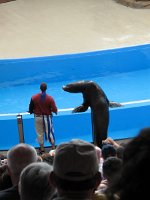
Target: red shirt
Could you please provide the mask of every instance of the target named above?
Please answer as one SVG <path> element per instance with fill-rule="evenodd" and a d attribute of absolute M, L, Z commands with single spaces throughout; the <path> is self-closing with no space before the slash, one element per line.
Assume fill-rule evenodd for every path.
<path fill-rule="evenodd" d="M 45 98 L 43 101 L 41 98 L 41 93 L 39 93 L 37 94 L 33 96 L 32 95 L 32 100 L 34 105 L 33 110 L 34 114 L 41 115 L 51 115 L 52 113 L 53 112 L 57 114 L 57 109 L 54 99 L 50 96 L 46 94 Z"/>

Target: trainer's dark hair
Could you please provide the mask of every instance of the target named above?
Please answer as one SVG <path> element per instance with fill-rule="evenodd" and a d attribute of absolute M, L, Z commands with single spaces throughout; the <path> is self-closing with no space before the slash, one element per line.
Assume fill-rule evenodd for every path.
<path fill-rule="evenodd" d="M 42 82 L 40 86 L 41 91 L 44 92 L 45 92 L 47 88 L 47 84 L 43 82 Z"/>

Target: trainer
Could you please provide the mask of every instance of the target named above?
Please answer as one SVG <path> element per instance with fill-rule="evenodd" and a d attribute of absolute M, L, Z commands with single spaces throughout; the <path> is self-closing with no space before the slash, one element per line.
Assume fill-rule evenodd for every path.
<path fill-rule="evenodd" d="M 40 86 L 40 88 L 41 92 L 37 94 L 33 95 L 30 101 L 29 108 L 29 113 L 32 114 L 34 113 L 35 124 L 36 134 L 37 132 L 37 137 L 40 147 L 40 153 L 44 153 L 45 152 L 44 147 L 44 134 L 47 141 L 49 141 L 52 146 L 53 150 L 55 148 L 55 144 L 54 131 L 52 120 L 52 113 L 54 113 L 57 115 L 58 110 L 57 109 L 55 102 L 52 96 L 50 96 L 47 94 L 46 93 L 47 88 L 47 84 L 43 82 L 42 82 Z"/>

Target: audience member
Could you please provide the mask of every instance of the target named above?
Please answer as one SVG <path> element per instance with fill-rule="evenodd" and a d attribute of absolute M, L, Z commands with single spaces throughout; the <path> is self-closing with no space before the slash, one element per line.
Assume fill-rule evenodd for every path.
<path fill-rule="evenodd" d="M 0 191 L 3 190 L 4 190 L 12 186 L 12 183 L 10 175 L 8 174 L 7 165 L 6 164 L 1 166 L 0 167 Z"/>
<path fill-rule="evenodd" d="M 140 131 L 138 135 L 127 144 L 124 151 L 123 160 L 123 164 L 122 168 L 121 175 L 109 188 L 108 186 L 107 194 L 111 197 L 109 198 L 113 200 L 114 194 L 119 196 L 120 200 L 132 200 L 134 199 L 138 200 L 147 199 L 149 198 L 149 191 L 150 171 L 150 128 L 145 128 Z"/>
<path fill-rule="evenodd" d="M 116 156 L 117 154 L 116 155 L 116 150 L 114 146 L 110 144 L 106 144 L 108 143 L 104 144 L 103 143 L 102 150 L 102 156 L 104 160 L 109 157 Z"/>
<path fill-rule="evenodd" d="M 44 162 L 38 162 L 30 164 L 28 166 L 24 168 L 20 176 L 19 189 L 21 200 L 50 200 L 55 195 L 55 191 L 54 187 L 52 187 L 50 182 L 49 179 L 50 174 L 52 170 L 52 166 Z"/>
<path fill-rule="evenodd" d="M 53 167 L 53 171 L 50 176 L 50 179 L 53 185 L 57 188 L 58 194 L 58 196 L 53 200 L 78 199 L 92 199 L 94 192 L 99 185 L 101 181 L 101 176 L 99 170 L 99 165 L 95 147 L 94 145 L 82 140 L 72 140 L 69 142 L 63 143 L 57 146 L 55 153 Z"/>
<path fill-rule="evenodd" d="M 99 192 L 104 192 L 106 190 L 107 186 L 112 184 L 113 182 L 120 174 L 122 166 L 122 160 L 116 157 L 109 157 L 104 161 L 103 166 L 103 177 L 104 179 L 102 180 L 100 185 L 98 189 Z"/>
<path fill-rule="evenodd" d="M 51 149 L 49 152 L 50 155 L 54 157 L 55 153 L 55 149 Z"/>
<path fill-rule="evenodd" d="M 47 163 L 51 165 L 53 165 L 53 163 L 54 157 L 49 154 L 51 153 L 45 153 L 41 155 L 41 157 L 42 161 Z"/>
<path fill-rule="evenodd" d="M 5 155 L 1 154 L 0 155 L 0 160 L 3 160 L 7 158 Z"/>
<path fill-rule="evenodd" d="M 98 159 L 99 165 L 99 171 L 102 173 L 103 160 L 101 150 L 101 148 L 97 146 L 95 146 Z"/>
<path fill-rule="evenodd" d="M 18 191 L 18 185 L 20 174 L 24 167 L 25 167 L 29 164 L 37 161 L 37 153 L 35 149 L 31 146 L 26 144 L 21 143 L 13 147 L 8 151 L 7 158 L 7 168 L 9 175 L 10 175 L 13 186 L 5 190 L 0 191 L 0 200 L 18 200 L 20 199 Z"/>
<path fill-rule="evenodd" d="M 118 148 L 117 146 L 116 153 L 116 154 L 118 158 L 123 159 L 123 156 L 125 147 L 123 146 L 119 146 Z"/>
<path fill-rule="evenodd" d="M 95 146 L 96 151 L 98 160 L 99 164 L 101 160 L 101 148 L 97 146 Z"/>
<path fill-rule="evenodd" d="M 103 144 L 110 144 L 114 146 L 116 148 L 120 146 L 117 142 L 112 139 L 112 138 L 109 137 L 105 140 L 103 140 Z"/>
<path fill-rule="evenodd" d="M 39 154 L 37 157 L 37 162 L 42 162 L 43 160 L 41 156 Z"/>
<path fill-rule="evenodd" d="M 116 156 L 121 159 L 123 158 L 123 155 L 124 149 L 126 145 L 127 144 L 123 142 L 119 144 L 111 138 L 109 136 L 107 139 L 103 141 L 103 144 L 110 144 L 114 146 L 116 150 Z"/>

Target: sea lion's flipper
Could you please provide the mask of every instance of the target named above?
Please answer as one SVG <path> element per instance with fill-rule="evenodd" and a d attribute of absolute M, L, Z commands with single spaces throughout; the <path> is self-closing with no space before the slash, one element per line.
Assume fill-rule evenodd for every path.
<path fill-rule="evenodd" d="M 117 102 L 110 101 L 109 103 L 109 107 L 113 108 L 118 107 L 124 106 L 123 105 Z"/>
<path fill-rule="evenodd" d="M 72 113 L 83 112 L 85 112 L 88 108 L 88 107 L 82 104 L 82 105 L 79 106 L 73 109 Z"/>

